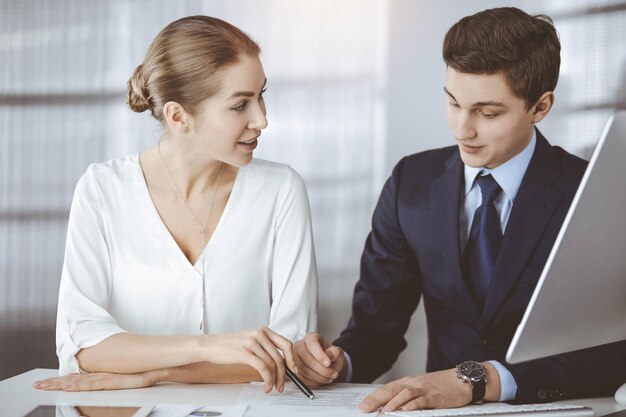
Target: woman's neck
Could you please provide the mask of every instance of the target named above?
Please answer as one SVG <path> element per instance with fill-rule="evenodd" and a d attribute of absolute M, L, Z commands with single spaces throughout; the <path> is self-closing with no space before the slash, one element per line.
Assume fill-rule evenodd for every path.
<path fill-rule="evenodd" d="M 202 193 L 215 188 L 220 171 L 226 168 L 222 162 L 216 159 L 208 159 L 191 150 L 181 141 L 166 139 L 162 139 L 157 145 L 157 151 L 163 167 L 170 178 L 169 179 L 174 182 L 182 194 L 183 198 L 187 199 L 191 194 Z"/>

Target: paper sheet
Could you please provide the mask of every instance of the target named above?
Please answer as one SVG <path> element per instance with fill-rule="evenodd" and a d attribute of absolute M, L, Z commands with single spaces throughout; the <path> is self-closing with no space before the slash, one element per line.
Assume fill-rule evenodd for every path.
<path fill-rule="evenodd" d="M 210 406 L 201 407 L 189 405 L 157 405 L 149 416 L 150 417 L 218 417 L 243 417 L 248 406 L 242 405 Z"/>
<path fill-rule="evenodd" d="M 192 412 L 198 408 L 198 407 L 191 405 L 184 405 L 176 404 L 172 405 L 168 404 L 161 405 L 156 405 L 152 411 L 149 415 L 149 417 L 186 417 Z"/>
<path fill-rule="evenodd" d="M 243 417 L 248 407 L 245 405 L 229 405 L 227 406 L 206 406 L 199 409 L 195 411 L 188 416 L 192 417 Z"/>
<path fill-rule="evenodd" d="M 287 383 L 282 394 L 274 392 L 267 394 L 263 393 L 261 385 L 251 384 L 243 388 L 238 399 L 238 404 L 247 404 L 249 407 L 245 417 L 278 417 L 282 416 L 297 417 L 319 417 L 323 416 L 344 417 L 361 417 L 374 415 L 378 413 L 366 414 L 360 411 L 357 406 L 363 398 L 377 387 L 344 387 L 329 385 L 313 389 L 316 398 L 311 400 L 298 390 L 295 385 Z"/>

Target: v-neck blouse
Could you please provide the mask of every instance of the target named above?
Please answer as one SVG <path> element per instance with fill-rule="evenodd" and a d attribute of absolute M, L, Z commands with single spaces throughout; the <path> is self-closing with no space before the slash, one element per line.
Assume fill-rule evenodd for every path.
<path fill-rule="evenodd" d="M 205 278 L 205 333 L 232 332 L 264 325 L 294 341 L 317 328 L 317 278 L 309 203 L 303 180 L 290 166 L 257 159 L 239 170 L 228 202 L 216 229 L 195 266 L 189 262 L 163 223 L 150 197 L 137 154 L 90 165 L 78 182 L 70 211 L 64 263 L 59 294 L 56 339 L 61 374 L 80 372 L 75 356 L 80 349 L 95 345 L 113 334 L 124 332 L 145 335 L 197 335 L 203 332 L 200 328 L 202 309 L 202 264 Z"/>

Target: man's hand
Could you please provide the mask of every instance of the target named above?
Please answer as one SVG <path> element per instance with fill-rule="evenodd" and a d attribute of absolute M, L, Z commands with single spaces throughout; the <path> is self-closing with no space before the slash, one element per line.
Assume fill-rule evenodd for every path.
<path fill-rule="evenodd" d="M 342 349 L 332 344 L 317 333 L 308 333 L 305 337 L 294 344 L 294 352 L 297 372 L 306 384 L 312 386 L 317 386 L 334 382 L 335 380 L 344 381 L 347 374 L 347 363 Z"/>
<path fill-rule="evenodd" d="M 458 378 L 455 369 L 447 370 L 406 377 L 389 383 L 377 389 L 360 402 L 359 408 L 364 412 L 372 412 L 382 407 L 382 412 L 390 412 L 395 410 L 408 411 L 420 409 L 453 408 L 470 404 L 472 397 L 472 386 Z"/>

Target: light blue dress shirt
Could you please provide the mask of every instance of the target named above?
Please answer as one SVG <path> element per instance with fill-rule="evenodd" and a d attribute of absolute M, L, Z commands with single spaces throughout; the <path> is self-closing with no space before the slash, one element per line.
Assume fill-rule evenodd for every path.
<path fill-rule="evenodd" d="M 534 130 L 531 140 L 524 150 L 508 161 L 493 169 L 471 167 L 467 165 L 464 166 L 465 187 L 463 208 L 460 212 L 460 232 L 461 252 L 462 254 L 469 236 L 475 210 L 479 207 L 482 201 L 482 197 L 479 186 L 475 184 L 475 179 L 478 174 L 484 175 L 491 174 L 503 190 L 494 202 L 499 216 L 503 233 L 505 231 L 515 198 L 535 149 L 536 143 L 536 134 Z M 517 385 L 511 373 L 500 362 L 491 360 L 487 362 L 493 365 L 500 377 L 501 390 L 500 401 L 509 401 L 515 398 L 517 391 Z M 353 372 L 351 359 L 348 353 L 344 352 L 349 367 L 345 383 L 351 381 Z"/>

